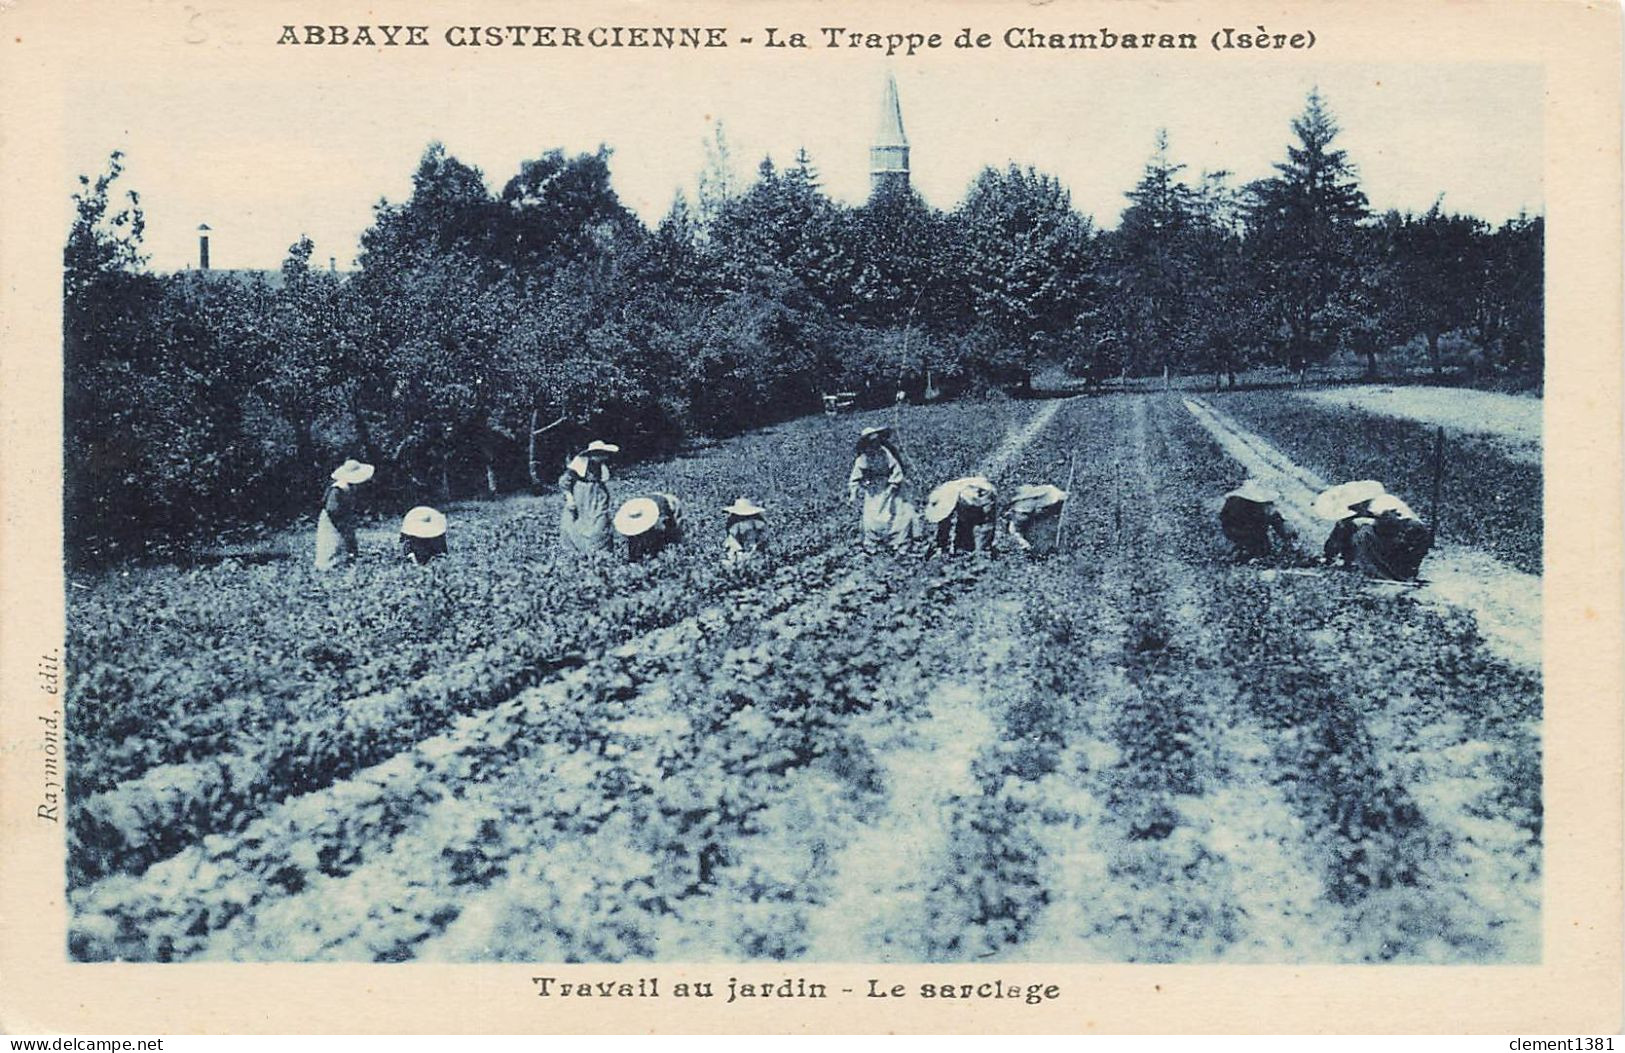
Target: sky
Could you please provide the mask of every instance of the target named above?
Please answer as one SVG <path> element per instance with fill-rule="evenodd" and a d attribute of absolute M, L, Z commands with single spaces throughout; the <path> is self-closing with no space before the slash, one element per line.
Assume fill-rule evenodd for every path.
<path fill-rule="evenodd" d="M 62 185 L 65 217 L 76 174 L 100 171 L 114 148 L 127 154 L 123 186 L 140 191 L 147 220 L 145 246 L 155 271 L 196 265 L 196 226 L 208 222 L 215 267 L 276 267 L 302 233 L 314 239 L 317 259 L 350 268 L 376 201 L 408 197 L 411 174 L 428 143 L 438 140 L 499 190 L 523 161 L 556 147 L 575 153 L 608 144 L 616 193 L 648 223 L 657 223 L 681 188 L 692 196 L 714 120 L 721 120 L 737 175 L 748 180 L 764 155 L 784 165 L 804 146 L 832 198 L 858 204 L 868 193 L 868 155 L 888 71 L 897 78 L 915 186 L 930 205 L 952 209 L 982 167 L 1017 162 L 1056 176 L 1070 189 L 1074 206 L 1104 228 L 1114 227 L 1163 127 L 1169 134 L 1172 156 L 1193 178 L 1205 170 L 1229 170 L 1237 183 L 1269 175 L 1292 138 L 1288 124 L 1317 85 L 1343 131 L 1337 144 L 1347 150 L 1374 209 L 1425 210 L 1442 192 L 1445 207 L 1498 223 L 1523 211 L 1542 212 L 1542 77 L 1538 66 L 1236 63 L 1215 77 L 1213 67 L 1144 62 L 1136 66 L 1057 52 L 1019 68 L 906 60 L 717 65 L 677 82 L 655 82 L 656 67 L 571 66 L 509 57 L 427 86 L 402 66 L 378 75 L 261 80 L 212 75 L 206 84 L 88 78 L 71 100 Z"/>

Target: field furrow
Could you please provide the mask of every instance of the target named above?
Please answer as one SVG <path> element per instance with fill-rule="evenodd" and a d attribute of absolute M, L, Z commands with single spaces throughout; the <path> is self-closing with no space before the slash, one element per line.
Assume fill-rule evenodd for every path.
<path fill-rule="evenodd" d="M 1282 962 L 1531 960 L 1539 946 L 1541 700 L 1538 676 L 1499 658 L 1461 607 L 1287 559 L 1238 566 L 1217 528 L 1217 497 L 1248 473 L 1271 478 L 1298 520 L 1320 477 L 1202 403 L 1153 394 L 909 410 L 902 433 L 915 502 L 937 481 L 980 471 L 1006 491 L 1023 482 L 1072 483 L 1059 551 L 1048 557 L 901 558 L 860 553 L 842 501 L 852 426 L 816 420 L 643 471 L 642 482 L 695 488 L 707 503 L 744 490 L 724 469 L 748 451 L 753 496 L 781 495 L 785 531 L 767 564 L 725 572 L 687 542 L 646 565 L 573 568 L 578 590 L 550 555 L 534 597 L 470 635 L 482 645 L 457 657 L 419 655 L 412 680 L 308 715 L 267 715 L 207 760 L 147 767 L 79 807 L 80 885 L 72 890 L 71 951 L 78 960 L 584 961 L 661 960 Z M 470 559 L 445 565 L 446 611 L 470 620 L 499 593 Z M 501 548 L 512 524 L 483 525 L 500 566 L 537 542 Z M 189 763 L 220 774 L 184 783 L 173 775 Z M 546 521 L 548 502 L 525 502 L 527 522 Z M 99 878 L 88 845 L 112 860 Z M 107 754 L 113 769 L 146 753 Z"/>

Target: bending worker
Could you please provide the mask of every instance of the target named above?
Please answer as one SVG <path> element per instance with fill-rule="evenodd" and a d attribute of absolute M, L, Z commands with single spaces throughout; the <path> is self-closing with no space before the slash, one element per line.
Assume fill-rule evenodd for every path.
<path fill-rule="evenodd" d="M 884 544 L 895 550 L 902 549 L 919 536 L 920 530 L 916 509 L 900 495 L 907 476 L 892 439 L 891 428 L 863 428 L 857 443 L 857 453 L 849 477 L 848 502 L 856 501 L 861 493 L 860 538 L 865 550 L 877 550 Z"/>
<path fill-rule="evenodd" d="M 1050 484 L 1029 484 L 1016 488 L 1006 514 L 1006 534 L 1019 550 L 1031 556 L 1043 555 L 1055 551 L 1058 543 L 1060 521 L 1068 496 L 1068 492 Z"/>
<path fill-rule="evenodd" d="M 1400 498 L 1386 492 L 1380 482 L 1367 480 L 1347 483 L 1324 492 L 1314 501 L 1313 510 L 1323 518 L 1336 519 L 1336 523 L 1324 546 L 1323 554 L 1326 562 L 1357 568 L 1372 577 L 1401 581 L 1414 580 L 1433 541 L 1433 533 Z"/>
<path fill-rule="evenodd" d="M 681 503 L 675 495 L 668 493 L 656 493 L 632 498 L 623 504 L 614 517 L 614 530 L 626 539 L 628 561 L 637 562 L 658 552 L 681 538 L 683 522 Z"/>
<path fill-rule="evenodd" d="M 401 547 L 408 559 L 419 565 L 425 565 L 437 557 L 447 554 L 447 520 L 444 514 L 429 506 L 418 506 L 409 511 L 403 519 L 400 534 Z"/>
<path fill-rule="evenodd" d="M 614 540 L 610 530 L 610 497 L 607 485 L 609 474 L 608 457 L 620 451 L 618 446 L 594 440 L 586 449 L 569 461 L 559 481 L 559 486 L 564 495 L 564 507 L 561 513 L 560 534 L 566 545 L 583 554 L 605 553 L 611 549 Z"/>
<path fill-rule="evenodd" d="M 949 481 L 934 489 L 928 498 L 924 515 L 926 522 L 935 525 L 933 549 L 948 554 L 959 552 L 978 552 L 989 553 L 993 552 L 996 529 L 995 500 L 996 488 L 985 476 L 972 476 Z"/>
<path fill-rule="evenodd" d="M 739 565 L 755 561 L 765 551 L 768 529 L 764 517 L 764 510 L 746 498 L 741 497 L 724 510 L 728 517 L 725 525 L 724 564 Z"/>
<path fill-rule="evenodd" d="M 1221 527 L 1226 537 L 1234 545 L 1236 558 L 1241 561 L 1268 558 L 1272 553 L 1271 533 L 1278 538 L 1284 548 L 1290 546 L 1296 536 L 1274 505 L 1280 497 L 1277 493 L 1256 480 L 1248 479 L 1240 486 L 1226 494 L 1219 515 Z"/>

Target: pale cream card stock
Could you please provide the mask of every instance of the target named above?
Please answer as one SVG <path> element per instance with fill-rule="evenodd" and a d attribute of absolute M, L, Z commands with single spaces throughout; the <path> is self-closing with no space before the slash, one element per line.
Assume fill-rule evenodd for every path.
<path fill-rule="evenodd" d="M 1620 8 L 1570 2 L 1180 3 L 1101 2 L 793 3 L 456 3 L 414 0 L 388 5 L 388 22 L 422 27 L 423 46 L 332 44 L 386 18 L 375 5 L 337 0 L 291 6 L 232 0 L 127 0 L 98 4 L 0 0 L 0 491 L 3 495 L 0 764 L 0 1028 L 12 1033 L 769 1031 L 1248 1032 L 1613 1032 L 1621 1027 L 1621 297 Z M 701 164 L 707 121 L 722 118 L 742 155 L 781 149 L 773 129 L 804 124 L 833 192 L 861 198 L 874 106 L 854 114 L 824 103 L 843 81 L 879 85 L 891 70 L 911 93 L 960 80 L 952 110 L 911 95 L 917 186 L 939 206 L 956 201 L 973 170 L 938 164 L 927 143 L 1011 142 L 1010 159 L 1049 168 L 1092 153 L 1122 155 L 1103 186 L 1072 186 L 1075 205 L 1111 220 L 1169 113 L 1202 99 L 1217 131 L 1267 119 L 1276 142 L 1305 91 L 1388 77 L 1425 109 L 1429 84 L 1520 84 L 1540 100 L 1505 121 L 1359 130 L 1373 168 L 1402 171 L 1406 155 L 1470 150 L 1476 139 L 1509 138 L 1537 189 L 1523 203 L 1546 218 L 1547 338 L 1543 947 L 1537 964 L 1443 966 L 753 963 L 574 965 L 80 964 L 67 955 L 63 825 L 43 818 L 41 715 L 53 707 L 38 660 L 62 649 L 60 320 L 62 249 L 77 177 L 124 148 L 154 186 L 147 243 L 157 269 L 190 264 L 197 221 L 231 214 L 215 248 L 220 266 L 266 266 L 302 229 L 348 263 L 374 200 L 404 197 L 415 156 L 433 138 L 495 169 L 553 145 L 580 151 L 613 139 L 622 199 L 655 220 Z M 855 994 L 779 1001 L 538 998 L 537 974 L 580 980 L 710 981 L 798 978 Z M 921 983 L 1053 983 L 1061 997 L 949 1004 L 917 997 Z M 600 26 L 709 26 L 726 47 L 617 48 Z M 1032 34 L 1143 33 L 1173 48 L 1035 48 Z M 577 26 L 582 47 L 512 44 L 465 27 Z M 206 203 L 162 201 L 163 185 L 209 188 Z M 362 160 L 389 157 L 384 184 L 359 179 Z M 343 194 L 349 208 L 301 213 Z M 800 31 L 810 47 L 777 48 Z"/>

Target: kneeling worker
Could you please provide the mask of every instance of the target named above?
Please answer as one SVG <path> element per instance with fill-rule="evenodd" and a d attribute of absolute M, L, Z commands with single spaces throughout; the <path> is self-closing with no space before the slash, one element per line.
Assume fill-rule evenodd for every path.
<path fill-rule="evenodd" d="M 1241 486 L 1226 494 L 1219 515 L 1221 527 L 1227 539 L 1234 545 L 1236 558 L 1241 561 L 1268 558 L 1272 554 L 1271 532 L 1275 534 L 1283 546 L 1289 546 L 1296 536 L 1274 505 L 1279 495 L 1256 480 L 1248 479 Z"/>
<path fill-rule="evenodd" d="M 993 552 L 995 536 L 995 487 L 985 476 L 972 476 L 949 481 L 936 488 L 928 497 L 924 519 L 935 526 L 934 549 L 949 554 L 960 552 Z"/>
<path fill-rule="evenodd" d="M 420 566 L 447 552 L 447 520 L 444 514 L 429 506 L 418 506 L 409 511 L 403 519 L 400 534 L 401 546 L 408 559 Z"/>
<path fill-rule="evenodd" d="M 657 493 L 633 498 L 624 503 L 614 517 L 613 525 L 616 532 L 626 539 L 628 561 L 637 562 L 654 554 L 680 538 L 682 533 L 682 514 L 681 503 L 675 495 L 668 493 Z"/>
<path fill-rule="evenodd" d="M 1325 518 L 1337 517 L 1337 521 L 1324 546 L 1323 555 L 1327 563 L 1339 562 L 1346 567 L 1356 567 L 1371 577 L 1399 581 L 1414 580 L 1434 538 L 1433 533 L 1403 500 L 1383 490 L 1382 484 L 1374 481 L 1361 481 L 1332 488 L 1317 498 L 1313 509 Z"/>

